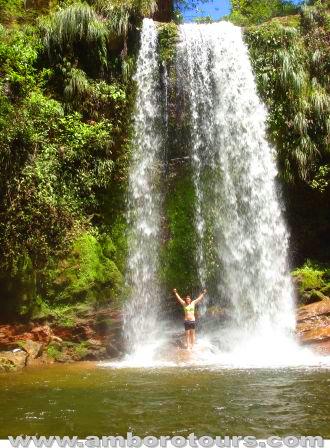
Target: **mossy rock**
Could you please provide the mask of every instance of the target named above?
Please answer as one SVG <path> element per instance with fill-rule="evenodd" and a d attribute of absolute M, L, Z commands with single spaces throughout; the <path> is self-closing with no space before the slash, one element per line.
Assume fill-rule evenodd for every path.
<path fill-rule="evenodd" d="M 165 63 L 171 63 L 174 59 L 176 53 L 176 49 L 178 36 L 178 26 L 173 22 L 168 23 L 162 23 L 158 28 L 158 32 L 159 54 L 160 60 Z"/>
<path fill-rule="evenodd" d="M 321 289 L 322 295 L 323 293 L 326 297 L 330 297 L 330 283 L 328 284 L 324 287 Z"/>
<path fill-rule="evenodd" d="M 49 345 L 46 350 L 46 353 L 48 357 L 56 361 L 58 361 L 61 359 L 62 355 L 62 348 L 61 344 L 57 343 L 58 342 L 54 342 L 50 344 Z"/>
<path fill-rule="evenodd" d="M 58 302 L 70 303 L 79 301 L 91 304 L 99 302 L 106 302 L 117 298 L 123 283 L 123 277 L 113 260 L 109 258 L 114 255 L 116 249 L 110 237 L 104 237 L 100 239 L 90 233 L 87 232 L 80 235 L 73 244 L 70 252 L 68 256 L 60 261 L 57 267 L 52 273 L 54 289 L 52 294 Z"/>
<path fill-rule="evenodd" d="M 191 288 L 198 287 L 195 280 L 198 278 L 195 257 L 196 233 L 193 224 L 194 216 L 195 192 L 189 171 L 181 173 L 172 180 L 172 185 L 168 192 L 165 203 L 165 211 L 167 220 L 168 232 L 168 238 L 162 249 L 161 256 L 161 278 L 168 289 L 175 287 L 180 291 L 191 292 L 186 290 L 189 284 Z"/>
<path fill-rule="evenodd" d="M 103 318 L 102 316 L 98 316 L 95 326 L 96 330 L 101 334 L 106 334 L 116 327 L 117 325 L 117 321 L 113 319 L 109 318 Z"/>
<path fill-rule="evenodd" d="M 75 345 L 73 348 L 73 354 L 74 358 L 78 360 L 82 360 L 85 359 L 89 352 L 88 345 L 87 343 L 83 342 L 82 343 L 76 344 Z"/>
<path fill-rule="evenodd" d="M 310 264 L 311 263 L 306 263 L 303 267 L 295 270 L 292 274 L 297 280 L 299 285 L 299 289 L 301 292 L 314 290 L 315 289 L 320 289 L 324 287 L 324 283 L 323 279 L 324 271 L 319 269 L 315 266 Z"/>
<path fill-rule="evenodd" d="M 3 358 L 0 357 L 0 372 L 9 372 L 17 370 L 15 364 L 11 361 L 7 359 Z"/>
<path fill-rule="evenodd" d="M 330 294 L 329 269 L 328 265 L 307 260 L 307 262 L 301 267 L 292 272 L 292 276 L 296 281 L 298 287 L 299 303 L 304 304 L 310 304 L 327 298 Z"/>
<path fill-rule="evenodd" d="M 317 290 L 312 290 L 310 293 L 310 303 L 312 303 L 323 300 L 327 298 L 321 291 Z"/>

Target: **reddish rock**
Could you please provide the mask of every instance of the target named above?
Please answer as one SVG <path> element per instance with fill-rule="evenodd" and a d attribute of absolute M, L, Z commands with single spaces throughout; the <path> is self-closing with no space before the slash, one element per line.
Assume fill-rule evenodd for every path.
<path fill-rule="evenodd" d="M 20 357 L 25 356 L 25 364 L 36 365 L 50 362 L 45 349 L 50 343 L 54 343 L 58 344 L 61 355 L 56 361 L 66 362 L 78 359 L 106 359 L 121 356 L 124 350 L 124 345 L 122 333 L 122 316 L 120 311 L 107 308 L 96 310 L 90 310 L 87 312 L 81 312 L 76 318 L 73 327 L 58 327 L 55 322 L 48 323 L 32 322 L 25 324 L 14 323 L 7 325 L 0 325 L 0 349 L 10 353 L 13 349 L 24 347 L 26 351 Z M 84 342 L 86 345 L 79 348 L 65 344 L 72 342 L 78 344 Z M 3 362 L 10 367 L 12 361 L 4 360 Z"/>
<path fill-rule="evenodd" d="M 42 342 L 46 344 L 48 344 L 51 340 L 53 334 L 52 329 L 47 325 L 43 325 L 45 326 L 39 326 L 32 328 L 31 332 L 33 335 L 33 339 L 36 341 Z"/>
<path fill-rule="evenodd" d="M 296 329 L 297 335 L 301 343 L 310 345 L 314 350 L 325 355 L 330 355 L 330 299 L 325 299 L 325 300 L 301 307 L 297 311 L 297 325 Z"/>
<path fill-rule="evenodd" d="M 322 341 L 321 341 L 313 345 L 313 349 L 317 352 L 321 354 L 326 356 L 330 354 L 330 339 Z"/>
<path fill-rule="evenodd" d="M 330 342 L 330 326 L 326 327 L 316 327 L 302 333 L 300 337 L 300 341 L 303 343 L 316 343 L 316 342 L 329 340 Z"/>
<path fill-rule="evenodd" d="M 315 303 L 300 307 L 297 312 L 297 321 L 299 322 L 318 316 L 330 315 L 330 299 L 325 299 L 323 300 Z"/>
<path fill-rule="evenodd" d="M 78 322 L 76 326 L 72 327 L 58 327 L 54 329 L 55 336 L 68 341 L 79 342 L 86 341 L 95 337 L 95 331 L 88 323 L 84 323 Z"/>

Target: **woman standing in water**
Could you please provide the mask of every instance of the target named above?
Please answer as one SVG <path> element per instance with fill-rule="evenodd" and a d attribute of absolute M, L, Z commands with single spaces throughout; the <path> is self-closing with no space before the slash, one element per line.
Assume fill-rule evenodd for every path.
<path fill-rule="evenodd" d="M 195 343 L 195 327 L 196 323 L 195 312 L 195 308 L 196 304 L 200 302 L 204 297 L 207 292 L 207 289 L 204 289 L 202 293 L 193 301 L 188 294 L 183 300 L 179 295 L 176 289 L 172 289 L 178 302 L 183 306 L 185 315 L 184 316 L 184 322 L 186 342 L 186 349 L 192 349 Z"/>

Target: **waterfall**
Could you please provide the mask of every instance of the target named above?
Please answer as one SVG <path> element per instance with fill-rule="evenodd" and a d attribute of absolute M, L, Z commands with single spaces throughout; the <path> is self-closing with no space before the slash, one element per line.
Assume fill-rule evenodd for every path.
<path fill-rule="evenodd" d="M 203 25 L 187 24 L 180 26 L 180 39 L 177 57 L 177 71 L 188 105 L 190 120 L 190 147 L 192 158 L 193 175 L 196 189 L 195 224 L 199 239 L 197 254 L 201 283 L 205 283 L 205 274 L 208 268 L 208 254 L 204 242 L 207 225 L 212 235 L 214 255 L 217 261 L 216 288 L 212 293 L 212 304 L 225 303 L 230 310 L 230 321 L 221 333 L 222 345 L 240 345 L 248 339 L 261 342 L 266 339 L 274 341 L 294 329 L 293 291 L 287 262 L 288 236 L 276 188 L 276 168 L 274 151 L 266 139 L 266 111 L 258 97 L 247 48 L 243 41 L 241 29 L 225 22 Z M 214 339 L 218 331 L 212 330 Z"/>
<path fill-rule="evenodd" d="M 203 308 L 199 338 L 212 356 L 207 362 L 225 362 L 226 356 L 247 366 L 251 358 L 265 365 L 274 365 L 274 359 L 290 361 L 297 350 L 292 334 L 295 325 L 293 291 L 287 260 L 288 236 L 276 181 L 277 173 L 274 148 L 268 142 L 266 136 L 267 113 L 258 96 L 247 48 L 243 41 L 241 29 L 225 22 L 204 25 L 186 24 L 180 26 L 177 48 L 174 79 L 180 111 L 178 120 L 171 119 L 175 137 L 180 136 L 180 129 L 184 129 L 189 138 L 183 146 L 189 154 L 195 191 L 195 227 L 197 235 L 196 260 L 200 286 L 210 285 L 209 297 Z M 124 330 L 128 343 L 129 359 L 144 365 L 161 358 L 162 347 L 165 341 L 161 301 L 168 294 L 161 290 L 159 279 L 159 254 L 161 247 L 161 222 L 162 210 L 161 185 L 164 161 L 164 155 L 171 153 L 171 143 L 168 137 L 169 118 L 174 108 L 168 102 L 167 93 L 174 85 L 165 65 L 161 66 L 157 52 L 157 31 L 153 20 L 144 19 L 135 79 L 137 88 L 128 194 L 128 221 L 130 229 L 127 280 L 129 295 L 124 315 Z"/>
<path fill-rule="evenodd" d="M 141 44 L 137 62 L 137 68 L 135 79 L 137 86 L 136 101 L 134 115 L 134 134 L 132 146 L 132 157 L 129 175 L 128 200 L 128 221 L 130 230 L 127 274 L 126 278 L 130 296 L 124 314 L 124 330 L 128 343 L 128 352 L 136 354 L 140 352 L 145 357 L 148 350 L 152 354 L 155 344 L 159 339 L 157 319 L 159 312 L 161 294 L 157 278 L 160 234 L 160 205 L 161 201 L 159 183 L 159 179 L 161 170 L 162 128 L 163 113 L 161 105 L 159 78 L 159 65 L 157 53 L 157 32 L 154 22 L 150 19 L 144 19 L 141 37 Z"/>

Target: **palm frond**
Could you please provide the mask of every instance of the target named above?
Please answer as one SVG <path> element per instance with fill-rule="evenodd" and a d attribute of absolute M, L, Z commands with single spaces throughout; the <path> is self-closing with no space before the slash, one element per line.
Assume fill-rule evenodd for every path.
<path fill-rule="evenodd" d="M 76 68 L 72 68 L 66 81 L 64 91 L 64 96 L 68 102 L 76 102 L 82 100 L 86 95 L 89 91 L 89 83 L 85 73 L 81 70 Z"/>
<path fill-rule="evenodd" d="M 318 115 L 321 115 L 328 111 L 329 113 L 330 109 L 330 98 L 326 91 L 320 84 L 317 83 L 313 85 L 313 87 L 310 96 L 311 103 L 315 111 Z"/>
<path fill-rule="evenodd" d="M 96 13 L 94 9 L 87 4 L 83 3 L 77 3 L 61 9 L 52 15 L 44 30 L 44 42 L 49 54 L 50 59 L 56 59 L 56 57 L 72 47 L 79 42 L 84 42 L 87 46 L 96 48 L 100 59 L 104 62 L 106 59 L 107 48 L 108 30 L 105 23 Z"/>
<path fill-rule="evenodd" d="M 295 131 L 301 134 L 302 135 L 307 133 L 308 127 L 308 121 L 305 115 L 300 111 L 295 115 L 295 116 L 293 120 L 293 124 Z"/>

